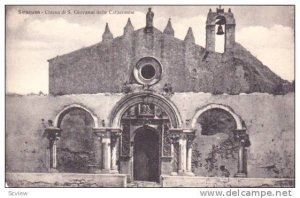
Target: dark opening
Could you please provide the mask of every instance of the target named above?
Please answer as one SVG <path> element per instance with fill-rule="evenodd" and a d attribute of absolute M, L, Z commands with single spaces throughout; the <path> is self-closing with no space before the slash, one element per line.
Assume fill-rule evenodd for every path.
<path fill-rule="evenodd" d="M 135 137 L 134 142 L 134 180 L 143 181 L 153 181 L 158 182 L 159 178 L 159 149 L 158 138 L 157 133 L 156 135 L 154 131 L 148 129 L 142 128 L 140 128 Z"/>
<path fill-rule="evenodd" d="M 204 135 L 214 135 L 218 133 L 220 133 L 231 134 L 234 129 L 236 129 L 236 123 L 234 119 L 229 113 L 222 109 L 212 109 L 203 113 L 198 119 L 198 123 L 200 123 L 202 128 L 201 134 Z"/>
<path fill-rule="evenodd" d="M 146 79 L 150 79 L 154 77 L 156 72 L 155 73 L 155 68 L 151 65 L 144 65 L 146 66 L 142 67 L 141 72 L 142 77 Z"/>
<path fill-rule="evenodd" d="M 61 120 L 60 126 L 63 131 L 62 132 L 61 138 L 57 143 L 57 168 L 59 172 L 84 173 L 90 173 L 92 166 L 97 165 L 96 158 L 96 147 L 95 140 L 92 129 L 94 126 L 94 122 L 90 114 L 84 110 L 75 108 L 66 113 Z"/>

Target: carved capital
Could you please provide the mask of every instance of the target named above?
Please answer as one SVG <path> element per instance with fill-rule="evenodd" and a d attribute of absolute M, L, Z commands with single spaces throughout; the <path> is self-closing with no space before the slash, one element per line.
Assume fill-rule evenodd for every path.
<path fill-rule="evenodd" d="M 117 139 L 121 136 L 121 132 L 112 132 L 111 135 L 111 143 L 114 144 L 119 140 Z"/>
<path fill-rule="evenodd" d="M 100 127 L 102 128 L 93 128 L 93 131 L 95 135 L 99 138 L 109 138 L 114 135 L 118 134 L 122 131 L 118 128 L 104 127 Z"/>
<path fill-rule="evenodd" d="M 180 138 L 180 134 L 178 133 L 170 133 L 169 135 L 170 141 L 173 145 L 174 144 L 178 142 Z"/>
<path fill-rule="evenodd" d="M 93 129 L 94 134 L 99 138 L 97 139 L 102 140 L 100 139 L 107 136 L 107 133 L 105 129 L 103 128 L 93 128 Z"/>
<path fill-rule="evenodd" d="M 53 142 L 60 139 L 62 130 L 59 128 L 53 127 L 49 127 L 45 129 L 45 132 L 49 141 Z"/>
<path fill-rule="evenodd" d="M 187 137 L 187 143 L 188 147 L 192 147 L 193 146 L 193 142 L 195 138 L 195 134 L 188 134 Z"/>
<path fill-rule="evenodd" d="M 249 139 L 249 135 L 246 133 L 246 129 L 238 129 L 240 130 L 235 130 L 234 132 L 234 136 L 235 140 L 239 142 L 240 146 L 247 147 L 249 147 L 251 144 Z"/>

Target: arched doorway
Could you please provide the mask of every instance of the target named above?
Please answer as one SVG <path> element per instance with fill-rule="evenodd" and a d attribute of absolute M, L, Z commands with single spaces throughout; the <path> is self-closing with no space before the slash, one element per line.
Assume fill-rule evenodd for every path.
<path fill-rule="evenodd" d="M 230 107 L 219 104 L 209 104 L 196 112 L 191 122 L 191 126 L 196 132 L 196 137 L 194 141 L 193 152 L 193 159 L 192 163 L 194 171 L 198 175 L 213 177 L 214 176 L 220 176 L 224 173 L 222 169 L 226 169 L 230 177 L 245 177 L 247 173 L 247 151 L 246 147 L 250 146 L 250 142 L 248 134 L 246 134 L 246 127 L 244 122 Z"/>
<path fill-rule="evenodd" d="M 146 127 L 142 127 L 138 129 L 137 128 L 136 133 L 134 139 L 134 154 L 133 163 L 134 161 L 133 170 L 134 168 L 133 173 L 134 180 L 141 181 L 153 181 L 157 182 L 159 179 L 159 138 L 155 131 L 154 130 L 156 129 L 151 129 Z"/>
<path fill-rule="evenodd" d="M 60 139 L 56 144 L 56 152 L 57 166 L 56 168 L 59 172 L 86 173 L 90 172 L 100 159 L 97 159 L 97 141 L 93 133 L 93 128 L 96 124 L 96 117 L 90 110 L 80 105 L 74 104 L 64 108 L 56 117 L 54 123 L 55 127 L 60 128 L 62 131 Z"/>
<path fill-rule="evenodd" d="M 108 125 L 113 128 L 121 128 L 120 142 L 118 152 L 118 164 L 119 172 L 123 174 L 127 174 L 129 181 L 142 178 L 142 180 L 159 181 L 159 174 L 169 174 L 173 171 L 172 150 L 170 138 L 170 129 L 179 128 L 182 126 L 182 120 L 178 110 L 172 102 L 163 96 L 154 93 L 146 92 L 136 93 L 128 94 L 118 102 L 111 112 Z M 153 133 L 156 134 L 156 139 L 152 145 L 156 145 L 155 152 L 158 156 L 158 161 L 154 161 L 157 167 L 154 176 L 148 177 L 136 176 L 133 170 L 139 171 L 133 167 L 139 160 L 134 160 L 143 154 L 136 153 L 138 149 L 133 149 L 142 146 L 143 142 L 150 138 L 146 137 L 145 132 L 139 131 L 146 128 L 150 128 L 151 132 L 148 131 L 148 135 Z"/>
<path fill-rule="evenodd" d="M 236 129 L 236 124 L 234 119 L 231 114 L 226 111 L 222 109 L 217 108 L 213 108 L 208 110 L 204 112 L 198 117 L 197 122 L 201 127 L 200 131 L 198 128 L 198 138 L 197 142 L 202 144 L 194 147 L 194 152 L 201 151 L 202 156 L 202 167 L 197 167 L 195 161 L 193 164 L 195 169 L 199 168 L 196 172 L 199 174 L 211 176 L 221 176 L 220 166 L 223 166 L 227 168 L 230 174 L 230 177 L 233 177 L 235 173 L 237 173 L 238 156 L 239 146 L 239 142 L 235 140 L 234 133 L 233 131 Z"/>

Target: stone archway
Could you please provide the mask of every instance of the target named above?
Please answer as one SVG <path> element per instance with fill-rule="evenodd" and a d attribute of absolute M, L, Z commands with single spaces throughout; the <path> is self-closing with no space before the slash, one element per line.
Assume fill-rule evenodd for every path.
<path fill-rule="evenodd" d="M 153 181 L 158 182 L 159 180 L 159 144 L 159 136 L 155 130 L 155 129 L 148 127 L 141 127 L 136 129 L 134 138 L 133 167 L 133 176 L 134 180 L 141 181 Z"/>
<path fill-rule="evenodd" d="M 93 133 L 93 128 L 98 126 L 98 119 L 94 113 L 90 110 L 82 105 L 77 104 L 73 104 L 65 107 L 57 114 L 54 121 L 54 125 L 46 129 L 50 145 L 50 168 L 55 169 L 55 171 L 66 172 L 88 172 L 92 170 L 100 159 L 96 159 L 98 155 L 96 154 L 97 150 L 97 143 Z"/>
<path fill-rule="evenodd" d="M 53 123 L 54 127 L 60 128 L 60 125 L 64 116 L 71 111 L 75 109 L 80 109 L 86 111 L 92 118 L 94 122 L 94 127 L 97 128 L 98 126 L 98 119 L 96 115 L 89 109 L 79 104 L 72 104 L 63 108 L 56 116 Z"/>
<path fill-rule="evenodd" d="M 210 104 L 198 109 L 192 119 L 191 124 L 192 128 L 196 130 L 198 129 L 197 123 L 200 122 L 203 127 L 201 127 L 201 140 L 199 139 L 198 141 L 207 141 L 203 139 L 207 135 L 212 137 L 216 134 L 220 132 L 227 135 L 225 141 L 220 143 L 220 145 L 216 145 L 215 142 L 212 142 L 212 147 L 211 152 L 206 160 L 206 162 L 210 160 L 212 161 L 216 161 L 215 157 L 217 153 L 222 156 L 226 154 L 227 149 L 235 149 L 236 156 L 238 154 L 237 165 L 237 173 L 233 176 L 238 177 L 246 177 L 247 173 L 247 165 L 246 152 L 245 148 L 250 146 L 249 136 L 246 133 L 246 127 L 243 120 L 229 107 L 224 105 L 218 104 Z M 210 128 L 214 131 L 208 130 L 206 130 Z M 201 119 L 204 115 L 205 119 Z M 218 131 L 215 134 L 214 130 Z M 220 140 L 220 137 L 216 138 Z M 209 164 L 206 165 L 209 166 Z"/>
<path fill-rule="evenodd" d="M 121 99 L 115 106 L 112 111 L 109 117 L 109 126 L 113 127 L 114 128 L 120 128 L 121 126 L 121 119 L 124 113 L 131 107 L 137 104 L 142 103 L 152 104 L 156 105 L 165 111 L 168 116 L 170 119 L 172 128 L 180 128 L 182 125 L 182 120 L 179 112 L 175 105 L 172 102 L 161 95 L 156 94 L 149 92 L 143 92 L 139 93 L 136 93 L 130 94 Z"/>
<path fill-rule="evenodd" d="M 242 120 L 239 115 L 236 114 L 230 107 L 220 104 L 211 104 L 204 106 L 204 107 L 197 110 L 192 119 L 191 123 L 191 127 L 194 129 L 195 129 L 197 124 L 197 120 L 201 114 L 202 114 L 207 111 L 211 109 L 221 109 L 229 113 L 234 119 L 236 123 L 236 128 L 237 130 L 241 130 L 245 128 L 245 127 Z"/>
<path fill-rule="evenodd" d="M 179 112 L 174 104 L 163 96 L 146 91 L 144 92 L 129 94 L 120 100 L 113 109 L 110 115 L 108 126 L 113 129 L 120 129 L 121 132 L 120 137 L 120 142 L 118 150 L 119 172 L 130 176 L 129 180 L 133 180 L 135 175 L 133 163 L 138 161 L 134 161 L 134 156 L 138 155 L 134 150 L 134 145 L 138 147 L 140 146 L 135 144 L 135 131 L 139 128 L 152 128 L 157 131 L 159 144 L 156 148 L 160 154 L 158 163 L 159 171 L 153 178 L 144 177 L 145 180 L 158 181 L 158 177 L 157 174 L 167 174 L 171 171 L 172 161 L 171 142 L 169 138 L 171 129 L 179 129 L 182 125 L 182 121 Z M 140 136 L 138 132 L 136 137 Z"/>

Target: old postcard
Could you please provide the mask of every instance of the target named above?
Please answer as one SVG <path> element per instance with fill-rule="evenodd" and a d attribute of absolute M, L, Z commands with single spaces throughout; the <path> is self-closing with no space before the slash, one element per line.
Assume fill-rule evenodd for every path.
<path fill-rule="evenodd" d="M 78 6 L 29 6 L 7 5 L 5 9 L 6 23 L 6 80 L 5 179 L 7 187 L 180 187 L 295 187 L 295 101 L 294 52 L 295 6 L 232 6 L 228 5 L 184 6 Z"/>

